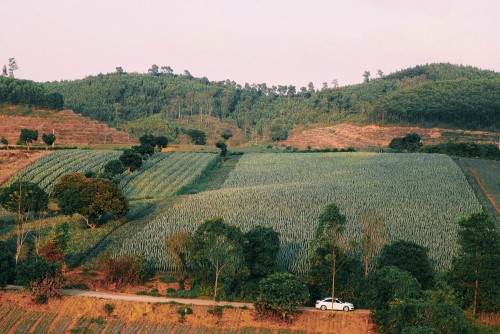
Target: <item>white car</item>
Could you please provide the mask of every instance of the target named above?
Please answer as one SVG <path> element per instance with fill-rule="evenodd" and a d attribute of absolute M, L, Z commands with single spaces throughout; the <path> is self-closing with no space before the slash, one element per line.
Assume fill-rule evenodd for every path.
<path fill-rule="evenodd" d="M 316 303 L 315 308 L 323 310 L 331 310 L 333 306 L 333 310 L 353 311 L 354 310 L 354 306 L 352 303 L 344 302 L 335 297 L 335 299 L 334 303 L 332 303 L 332 299 L 333 298 L 329 297 L 322 300 L 317 300 Z"/>

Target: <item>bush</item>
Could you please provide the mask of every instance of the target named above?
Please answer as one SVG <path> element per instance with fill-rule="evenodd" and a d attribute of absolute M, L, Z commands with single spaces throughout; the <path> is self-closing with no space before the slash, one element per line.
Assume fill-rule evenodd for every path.
<path fill-rule="evenodd" d="M 14 253 L 9 248 L 6 242 L 0 241 L 0 287 L 3 287 L 8 284 L 12 282 L 15 276 L 15 272 L 14 267 L 15 269 Z"/>
<path fill-rule="evenodd" d="M 223 307 L 221 306 L 216 306 L 212 309 L 209 309 L 207 312 L 217 317 L 217 318 L 221 318 L 223 314 Z"/>
<path fill-rule="evenodd" d="M 134 285 L 144 283 L 146 276 L 146 269 L 143 261 L 136 257 L 131 256 L 114 259 L 109 256 L 104 256 L 98 259 L 97 265 L 100 270 L 104 272 L 105 280 L 106 284 L 116 284 L 117 286 L 121 286 L 129 284 Z"/>
<path fill-rule="evenodd" d="M 59 264 L 55 263 L 48 262 L 45 258 L 35 255 L 30 256 L 30 257 L 23 259 L 19 262 L 15 268 L 16 277 L 14 282 L 18 285 L 22 285 L 26 287 L 30 287 L 34 282 L 41 283 L 46 277 L 55 277 L 59 270 L 60 269 Z"/>
<path fill-rule="evenodd" d="M 115 308 L 114 304 L 112 304 L 108 303 L 104 305 L 104 310 L 109 318 L 110 314 L 111 315 Z"/>
<path fill-rule="evenodd" d="M 294 313 L 298 312 L 299 307 L 305 304 L 309 299 L 309 292 L 304 280 L 297 276 L 287 273 L 275 273 L 262 280 L 259 285 L 261 294 L 258 301 L 255 305 L 256 310 L 260 313 L 266 313 L 269 311 L 279 314 L 285 321 L 291 321 Z"/>
<path fill-rule="evenodd" d="M 63 282 L 63 277 L 59 274 L 57 274 L 53 277 L 48 275 L 43 278 L 40 282 L 36 281 L 31 283 L 31 288 L 35 296 L 35 302 L 38 304 L 44 304 L 51 298 L 55 297 L 60 298 L 62 294 Z"/>
<path fill-rule="evenodd" d="M 192 309 L 188 306 L 183 306 L 177 310 L 177 312 L 179 315 L 179 323 L 183 323 L 185 320 L 185 316 L 193 313 Z"/>

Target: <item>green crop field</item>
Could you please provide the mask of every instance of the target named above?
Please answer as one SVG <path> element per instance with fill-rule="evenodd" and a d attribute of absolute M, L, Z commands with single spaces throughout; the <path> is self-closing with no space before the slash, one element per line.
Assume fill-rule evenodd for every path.
<path fill-rule="evenodd" d="M 117 251 L 118 255 L 143 254 L 156 265 L 157 269 L 174 270 L 172 263 L 164 251 L 165 237 L 176 231 L 182 230 L 193 231 L 205 220 L 217 216 L 223 217 L 226 222 L 240 226 L 245 231 L 256 225 L 271 226 L 281 234 L 281 248 L 278 260 L 284 267 L 298 273 L 304 273 L 307 269 L 307 248 L 316 226 L 318 215 L 328 203 L 335 202 L 347 217 L 347 227 L 343 237 L 344 247 L 361 236 L 360 222 L 364 216 L 377 212 L 385 217 L 392 240 L 403 239 L 415 242 L 429 248 L 429 253 L 438 268 L 448 267 L 457 250 L 456 239 L 457 220 L 461 217 L 482 209 L 459 167 L 448 156 L 423 154 L 328 153 L 316 154 L 252 154 L 244 155 L 229 175 L 220 189 L 187 196 L 179 196 L 176 200 L 135 234 L 126 239 Z"/>
<path fill-rule="evenodd" d="M 195 180 L 210 164 L 214 164 L 217 160 L 217 155 L 208 153 L 187 153 L 176 152 L 172 153 L 156 153 L 144 162 L 139 170 L 129 174 L 124 173 L 117 178 L 121 188 L 129 199 L 162 199 L 173 194 Z M 72 173 L 92 171 L 98 173 L 102 172 L 105 164 L 111 160 L 118 159 L 122 152 L 117 151 L 86 150 L 69 150 L 65 151 L 58 151 L 42 157 L 34 164 L 25 169 L 10 181 L 10 183 L 22 176 L 23 180 L 36 183 L 49 193 L 53 186 L 63 175 Z"/>
<path fill-rule="evenodd" d="M 468 165 L 472 167 L 477 173 L 481 181 L 484 186 L 492 196 L 497 204 L 500 205 L 500 161 L 487 160 L 475 159 L 464 159 Z"/>

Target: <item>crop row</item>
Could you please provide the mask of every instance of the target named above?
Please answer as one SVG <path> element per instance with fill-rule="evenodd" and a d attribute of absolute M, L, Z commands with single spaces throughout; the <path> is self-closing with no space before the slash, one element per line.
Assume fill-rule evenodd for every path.
<path fill-rule="evenodd" d="M 403 155 L 352 153 L 348 154 L 272 155 L 245 155 L 226 181 L 223 189 L 178 198 L 171 207 L 155 217 L 138 232 L 124 241 L 116 255 L 144 255 L 156 265 L 157 269 L 174 270 L 174 265 L 164 250 L 165 238 L 174 232 L 181 230 L 194 231 L 204 220 L 219 216 L 227 222 L 241 227 L 244 232 L 257 225 L 271 226 L 281 234 L 280 264 L 296 273 L 303 273 L 308 269 L 307 256 L 308 245 L 317 224 L 317 218 L 328 203 L 335 202 L 347 217 L 347 225 L 341 241 L 346 248 L 351 240 L 360 240 L 362 231 L 360 222 L 366 217 L 375 213 L 385 218 L 390 240 L 402 239 L 415 242 L 429 248 L 429 254 L 439 268 L 448 267 L 456 251 L 456 223 L 459 218 L 482 209 L 460 169 L 449 157 L 442 155 Z"/>
<path fill-rule="evenodd" d="M 126 196 L 131 199 L 152 198 L 165 198 L 191 182 L 212 162 L 218 157 L 214 154 L 186 153 L 177 152 L 173 153 L 155 153 L 152 158 L 155 162 L 154 166 L 144 166 L 147 168 L 142 168 L 138 172 L 127 175 L 120 180 L 120 185 L 124 191 Z"/>
<path fill-rule="evenodd" d="M 140 169 L 133 173 L 124 173 L 116 179 L 127 197 L 132 199 L 151 198 L 164 198 L 173 194 L 184 186 L 191 182 L 218 157 L 214 154 L 184 153 L 174 152 L 176 153 L 156 153 L 146 161 Z M 22 177 L 26 181 L 36 183 L 43 189 L 49 192 L 54 184 L 65 174 L 80 172 L 84 173 L 90 171 L 100 173 L 108 161 L 119 158 L 120 152 L 112 151 L 66 150 L 68 151 L 58 151 L 40 158 L 36 163 L 30 166 L 14 177 L 10 183 Z"/>

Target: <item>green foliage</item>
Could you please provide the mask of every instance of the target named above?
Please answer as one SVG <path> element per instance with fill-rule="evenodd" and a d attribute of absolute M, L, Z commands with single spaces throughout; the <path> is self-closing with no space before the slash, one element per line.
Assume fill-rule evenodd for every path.
<path fill-rule="evenodd" d="M 224 140 L 225 141 L 226 141 L 233 136 L 233 134 L 231 130 L 227 129 L 221 134 L 221 136 Z"/>
<path fill-rule="evenodd" d="M 128 200 L 122 193 L 118 186 L 110 180 L 101 178 L 89 179 L 78 173 L 63 176 L 54 186 L 52 196 L 58 203 L 59 207 L 64 214 L 69 215 L 78 213 L 85 217 L 88 227 L 95 227 L 100 221 L 101 216 L 107 212 L 110 212 L 117 217 L 123 217 L 128 210 Z"/>
<path fill-rule="evenodd" d="M 260 280 L 278 270 L 277 260 L 278 252 L 280 248 L 280 234 L 271 227 L 266 227 L 258 225 L 244 234 L 246 240 L 245 247 L 245 259 L 250 273 L 249 280 Z"/>
<path fill-rule="evenodd" d="M 204 131 L 196 129 L 188 129 L 190 130 L 186 130 L 186 134 L 190 137 L 191 141 L 196 145 L 205 145 L 206 143 L 206 135 Z"/>
<path fill-rule="evenodd" d="M 4 137 L 1 137 L 0 141 L 3 145 L 8 146 L 9 144 L 8 140 Z"/>
<path fill-rule="evenodd" d="M 191 314 L 193 314 L 193 310 L 188 306 L 183 306 L 177 310 L 177 312 L 179 315 L 179 320 L 178 318 L 179 323 L 183 323 L 185 320 L 185 316 Z"/>
<path fill-rule="evenodd" d="M 15 267 L 15 263 L 14 258 L 15 254 L 10 248 L 6 242 L 0 240 L 0 288 L 2 288 L 8 284 L 12 283 L 12 281 L 15 277 L 15 273 L 14 269 Z"/>
<path fill-rule="evenodd" d="M 107 302 L 104 306 L 104 310 L 107 316 L 110 317 L 113 312 L 115 308 L 114 304 L 108 303 Z"/>
<path fill-rule="evenodd" d="M 161 148 L 166 148 L 168 145 L 168 141 L 169 143 L 168 137 L 164 136 L 159 136 L 155 137 L 155 143 L 159 150 L 163 149 Z"/>
<path fill-rule="evenodd" d="M 32 130 L 24 128 L 20 130 L 21 131 L 18 143 L 22 145 L 28 145 L 33 142 L 38 140 L 38 130 Z"/>
<path fill-rule="evenodd" d="M 377 311 L 379 316 L 385 316 L 385 312 L 389 310 L 392 303 L 396 303 L 400 301 L 415 299 L 421 297 L 423 292 L 419 283 L 410 273 L 393 266 L 386 266 L 376 271 L 369 277 L 368 288 L 365 292 L 367 296 L 368 307 Z"/>
<path fill-rule="evenodd" d="M 259 285 L 260 289 L 260 296 L 258 301 L 255 306 L 258 311 L 265 311 L 270 310 L 277 313 L 286 321 L 290 319 L 309 299 L 309 293 L 304 280 L 301 277 L 295 276 L 289 273 L 274 273 L 266 278 L 262 279 Z"/>
<path fill-rule="evenodd" d="M 410 134 L 405 135 L 405 137 L 397 137 L 392 140 L 389 145 L 390 148 L 401 151 L 414 152 L 421 146 L 422 146 L 421 139 L 421 138 L 418 134 L 414 133 L 410 133 Z"/>
<path fill-rule="evenodd" d="M 36 282 L 41 283 L 45 277 L 54 277 L 60 269 L 58 264 L 49 262 L 40 256 L 35 255 L 31 255 L 26 258 L 21 259 L 15 268 L 15 274 L 16 272 L 14 283 L 21 286 L 30 287 L 30 284 Z"/>
<path fill-rule="evenodd" d="M 141 167 L 143 160 L 141 155 L 136 152 L 136 150 L 132 149 L 128 149 L 123 152 L 123 153 L 119 158 L 119 159 L 122 163 L 128 170 L 132 172 Z"/>
<path fill-rule="evenodd" d="M 483 144 L 471 142 L 447 142 L 449 143 L 444 143 L 432 145 L 426 145 L 421 148 L 419 152 L 431 153 L 435 153 L 446 154 L 454 156 L 463 157 L 467 157 L 483 159 L 500 160 L 500 150 L 496 145 L 492 144 Z"/>
<path fill-rule="evenodd" d="M 31 81 L 0 77 L 0 103 L 7 103 L 16 105 L 21 104 L 32 105 L 38 107 L 61 110 L 64 102 L 62 94 L 56 93 L 48 92 L 45 85 Z"/>
<path fill-rule="evenodd" d="M 20 209 L 21 213 L 32 212 L 38 213 L 47 210 L 48 200 L 48 196 L 46 192 L 41 189 L 38 185 L 31 182 L 23 181 L 16 181 L 0 191 L 0 203 L 7 211 L 16 212 Z"/>
<path fill-rule="evenodd" d="M 428 257 L 428 250 L 425 248 L 415 243 L 401 240 L 398 240 L 384 246 L 381 250 L 378 260 L 378 267 L 381 268 L 387 266 L 394 266 L 411 274 L 418 280 L 421 286 L 425 289 L 432 287 L 434 275 L 431 263 Z"/>
<path fill-rule="evenodd" d="M 472 309 L 473 313 L 477 311 L 494 312 L 500 309 L 500 283 L 498 279 L 500 275 L 500 234 L 493 221 L 483 212 L 479 212 L 462 219 L 459 222 L 458 243 L 460 247 L 460 253 L 454 258 L 452 268 L 452 282 L 461 299 L 462 306 L 467 309 Z"/>
<path fill-rule="evenodd" d="M 119 160 L 110 160 L 104 167 L 104 171 L 102 175 L 105 178 L 112 179 L 117 175 L 121 174 L 124 170 L 124 166 L 122 162 Z"/>
<path fill-rule="evenodd" d="M 498 112 L 500 105 L 500 79 L 485 79 L 475 80 L 459 79 L 455 80 L 436 82 L 428 82 L 392 93 L 380 100 L 377 109 L 378 114 L 383 116 L 386 121 L 392 122 L 415 123 L 431 125 L 452 126 L 469 129 L 495 129 L 500 122 L 500 117 Z"/>
<path fill-rule="evenodd" d="M 227 145 L 224 141 L 220 140 L 216 142 L 215 146 L 219 149 L 221 150 L 220 154 L 223 159 L 226 157 L 227 153 Z"/>
<path fill-rule="evenodd" d="M 288 131 L 284 124 L 280 122 L 277 122 L 270 126 L 270 136 L 272 140 L 273 141 L 277 142 L 278 141 L 286 140 L 288 137 Z"/>
<path fill-rule="evenodd" d="M 47 134 L 43 134 L 42 137 L 43 142 L 49 146 L 53 145 L 56 139 L 56 137 L 53 133 L 49 133 Z"/>
<path fill-rule="evenodd" d="M 244 255 L 244 236 L 239 227 L 227 224 L 220 218 L 215 218 L 207 220 L 197 228 L 192 238 L 189 261 L 191 274 L 202 284 L 213 284 L 214 299 L 217 299 L 217 293 L 219 288 L 219 284 L 226 284 L 226 288 L 236 280 L 245 277 L 246 271 Z"/>

